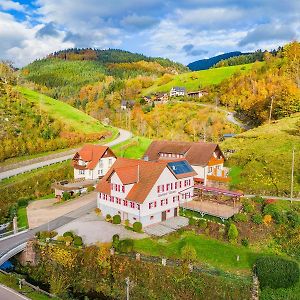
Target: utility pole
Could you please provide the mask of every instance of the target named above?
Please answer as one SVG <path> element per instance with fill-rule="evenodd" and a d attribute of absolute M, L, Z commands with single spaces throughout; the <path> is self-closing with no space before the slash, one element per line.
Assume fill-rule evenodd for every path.
<path fill-rule="evenodd" d="M 125 278 L 126 288 L 126 300 L 129 300 L 129 293 L 130 281 L 129 277 L 127 277 Z"/>
<path fill-rule="evenodd" d="M 293 145 L 292 156 L 292 161 L 291 176 L 291 191 L 290 195 L 291 201 L 292 203 L 293 195 L 294 179 L 294 171 L 295 155 L 295 148 Z"/>

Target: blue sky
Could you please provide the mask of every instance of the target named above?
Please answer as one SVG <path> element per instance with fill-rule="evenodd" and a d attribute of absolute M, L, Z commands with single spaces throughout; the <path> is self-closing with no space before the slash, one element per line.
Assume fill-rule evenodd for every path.
<path fill-rule="evenodd" d="M 56 50 L 73 47 L 118 48 L 153 56 L 167 57 L 185 64 L 196 60 L 231 51 L 252 51 L 258 49 L 273 49 L 289 41 L 300 38 L 300 0 L 183 0 L 83 0 L 44 0 L 26 1 L 0 0 L 0 59 L 8 59 L 14 62 L 16 66 L 21 66 L 46 55 Z"/>

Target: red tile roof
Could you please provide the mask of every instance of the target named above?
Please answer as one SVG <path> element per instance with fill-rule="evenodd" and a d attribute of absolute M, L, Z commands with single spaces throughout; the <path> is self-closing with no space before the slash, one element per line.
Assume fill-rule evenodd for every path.
<path fill-rule="evenodd" d="M 161 162 L 151 162 L 140 160 L 128 159 L 122 158 L 118 158 L 113 165 L 109 171 L 100 181 L 97 186 L 97 190 L 102 193 L 110 195 L 111 193 L 110 180 L 111 176 L 115 173 L 117 174 L 124 185 L 129 184 L 134 184 L 127 196 L 126 199 L 139 203 L 143 203 L 146 198 L 160 176 L 163 171 L 167 167 L 167 161 Z M 196 172 L 192 172 L 184 174 L 176 175 L 170 170 L 173 175 L 179 179 L 180 178 L 192 177 L 192 176 L 196 175 Z"/>
<path fill-rule="evenodd" d="M 90 169 L 90 170 L 94 169 L 97 164 L 101 158 L 105 156 L 108 157 L 116 157 L 115 155 L 108 146 L 104 146 L 98 145 L 87 144 L 80 150 L 75 154 L 72 161 L 74 168 L 81 169 Z M 77 162 L 79 158 L 80 158 L 87 163 L 86 167 L 78 166 Z"/>
<path fill-rule="evenodd" d="M 160 153 L 176 154 L 183 155 L 183 158 L 187 160 L 191 165 L 207 166 L 214 152 L 217 151 L 218 155 L 224 159 L 225 158 L 223 154 L 218 145 L 218 144 L 202 142 L 188 142 L 166 141 L 153 141 L 148 148 L 144 155 L 144 158 L 148 157 L 149 161 L 154 161 L 167 159 L 168 160 L 173 158 L 167 157 L 160 157 Z"/>

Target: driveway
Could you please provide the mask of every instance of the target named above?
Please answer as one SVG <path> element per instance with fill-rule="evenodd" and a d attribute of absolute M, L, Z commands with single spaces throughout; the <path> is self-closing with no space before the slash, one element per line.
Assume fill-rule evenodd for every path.
<path fill-rule="evenodd" d="M 106 222 L 102 216 L 97 216 L 94 211 L 87 214 L 61 227 L 56 230 L 60 236 L 67 231 L 73 231 L 78 235 L 82 237 L 85 244 L 94 244 L 98 242 L 105 243 L 111 242 L 113 234 L 118 234 L 121 239 L 129 238 L 134 239 L 140 239 L 148 237 L 148 235 L 144 233 L 138 233 L 125 229 L 123 225 L 117 225 Z"/>
<path fill-rule="evenodd" d="M 96 208 L 96 192 L 92 192 L 85 195 L 77 198 L 73 200 L 68 201 L 64 203 L 54 205 L 57 201 L 56 199 L 38 200 L 34 201 L 29 204 L 27 208 L 27 212 L 29 228 L 34 228 L 39 226 L 43 224 L 47 224 L 48 222 L 66 214 L 79 208 L 89 204 L 94 203 Z"/>

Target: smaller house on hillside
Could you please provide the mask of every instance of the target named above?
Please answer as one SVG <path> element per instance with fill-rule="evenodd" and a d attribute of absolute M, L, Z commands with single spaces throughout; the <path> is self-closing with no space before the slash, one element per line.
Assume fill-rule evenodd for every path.
<path fill-rule="evenodd" d="M 155 102 L 159 102 L 164 103 L 168 101 L 169 99 L 169 94 L 164 92 L 159 92 L 155 94 Z"/>
<path fill-rule="evenodd" d="M 188 92 L 187 95 L 188 97 L 195 98 L 199 98 L 204 97 L 202 96 L 209 94 L 205 91 L 191 91 L 193 92 Z"/>
<path fill-rule="evenodd" d="M 172 87 L 169 93 L 170 97 L 174 97 L 185 96 L 186 94 L 186 89 L 183 87 Z"/>
<path fill-rule="evenodd" d="M 122 100 L 121 103 L 121 110 L 125 110 L 132 109 L 135 104 L 135 101 L 129 100 Z"/>
<path fill-rule="evenodd" d="M 108 146 L 92 145 L 86 145 L 75 154 L 72 160 L 72 164 L 74 168 L 74 178 L 77 179 L 95 180 L 101 178 L 105 175 L 116 160 L 116 156 Z"/>
<path fill-rule="evenodd" d="M 152 98 L 149 96 L 144 96 L 143 99 L 145 102 L 145 103 L 150 104 L 152 103 Z"/>

